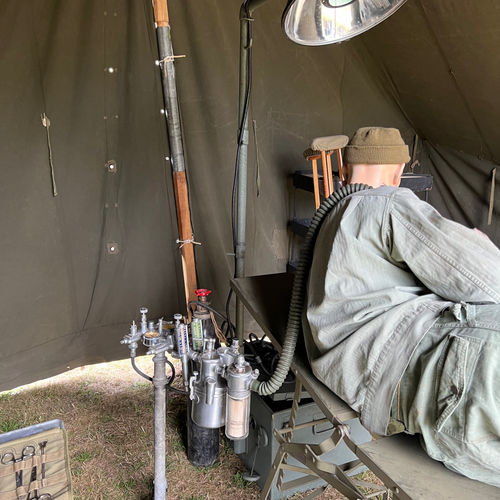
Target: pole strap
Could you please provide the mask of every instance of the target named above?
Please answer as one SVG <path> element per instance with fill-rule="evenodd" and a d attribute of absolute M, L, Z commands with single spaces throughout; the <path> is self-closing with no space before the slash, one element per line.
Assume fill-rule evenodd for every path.
<path fill-rule="evenodd" d="M 175 243 L 180 244 L 179 248 L 182 248 L 184 245 L 189 244 L 201 245 L 203 243 L 195 241 L 192 237 L 191 239 L 183 240 L 177 239 Z"/>
<path fill-rule="evenodd" d="M 175 61 L 175 59 L 188 57 L 184 54 L 180 55 L 168 55 L 166 56 L 162 59 L 158 61 L 158 64 L 162 66 L 165 77 L 167 76 L 167 63 L 170 63 Z"/>

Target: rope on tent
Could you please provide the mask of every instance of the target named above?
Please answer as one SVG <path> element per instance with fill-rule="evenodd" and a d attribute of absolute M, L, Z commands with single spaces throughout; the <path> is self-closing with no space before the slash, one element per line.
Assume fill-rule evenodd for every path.
<path fill-rule="evenodd" d="M 162 59 L 158 61 L 158 65 L 162 66 L 165 77 L 167 76 L 167 63 L 170 63 L 175 61 L 175 59 L 180 58 L 184 58 L 187 56 L 185 55 L 167 55 Z"/>
<path fill-rule="evenodd" d="M 56 185 L 54 168 L 52 150 L 50 136 L 50 119 L 45 113 L 41 113 L 41 120 L 42 124 L 46 129 L 49 158 L 50 169 L 51 175 L 52 188 L 53 196 L 57 196 L 57 189 Z"/>
<path fill-rule="evenodd" d="M 178 247 L 181 248 L 186 244 L 189 244 L 200 245 L 203 243 L 195 241 L 194 238 L 190 238 L 192 239 L 180 240 L 182 239 L 176 239 L 176 243 L 181 245 Z"/>

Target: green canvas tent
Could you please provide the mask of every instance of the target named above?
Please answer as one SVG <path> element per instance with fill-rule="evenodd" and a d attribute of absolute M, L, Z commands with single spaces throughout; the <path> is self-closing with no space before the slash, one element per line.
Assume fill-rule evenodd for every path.
<path fill-rule="evenodd" d="M 0 0 L 1 77 L 0 82 L 0 143 L 1 153 L 0 214 L 0 316 L 2 324 L 2 347 L 0 351 L 0 390 L 12 388 L 84 364 L 126 357 L 128 352 L 118 343 L 141 304 L 149 306 L 152 316 L 169 316 L 183 309 L 184 296 L 165 122 L 151 0 Z M 361 125 L 397 126 L 410 145 L 419 136 L 417 171 L 434 175 L 434 187 L 428 200 L 446 216 L 482 230 L 500 245 L 499 196 L 493 204 L 491 221 L 488 225 L 493 170 L 500 159 L 500 146 L 495 124 L 500 113 L 500 5 L 495 0 L 410 0 L 388 20 L 350 42 L 322 47 L 305 47 L 291 43 L 279 28 L 284 1 L 271 0 L 256 11 L 253 26 L 253 90 L 250 107 L 247 275 L 284 271 L 290 250 L 287 226 L 293 199 L 289 175 L 308 166 L 301 154 L 315 136 L 353 133 Z M 238 84 L 239 2 L 232 0 L 169 0 L 175 54 L 187 56 L 176 61 L 177 82 L 183 125 L 194 232 L 199 285 L 213 289 L 215 307 L 222 308 L 233 269 L 230 211 L 236 141 Z M 297 196 L 296 209 L 310 211 L 312 200 Z M 50 129 L 42 126 L 43 113 L 50 118 Z M 114 161 L 117 170 L 107 168 Z"/>

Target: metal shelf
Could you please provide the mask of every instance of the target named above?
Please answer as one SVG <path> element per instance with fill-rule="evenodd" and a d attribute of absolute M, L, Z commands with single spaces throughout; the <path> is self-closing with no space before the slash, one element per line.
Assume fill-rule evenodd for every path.
<path fill-rule="evenodd" d="M 433 179 L 432 175 L 428 174 L 423 174 L 405 173 L 402 177 L 400 187 L 404 187 L 410 189 L 415 192 L 425 192 L 432 189 Z M 300 170 L 293 173 L 293 186 L 296 188 L 311 192 L 314 192 L 312 170 Z M 320 188 L 320 193 L 323 193 L 323 179 L 321 175 L 319 176 Z M 334 177 L 338 177 L 338 173 L 333 171 Z"/>

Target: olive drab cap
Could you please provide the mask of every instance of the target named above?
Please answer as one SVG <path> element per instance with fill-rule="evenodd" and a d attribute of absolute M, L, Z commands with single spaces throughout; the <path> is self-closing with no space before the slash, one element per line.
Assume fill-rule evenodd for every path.
<path fill-rule="evenodd" d="M 351 164 L 397 164 L 406 163 L 410 161 L 409 151 L 408 147 L 404 142 L 398 129 L 393 128 L 373 127 L 364 127 L 357 130 L 345 148 L 344 157 L 344 162 Z"/>

